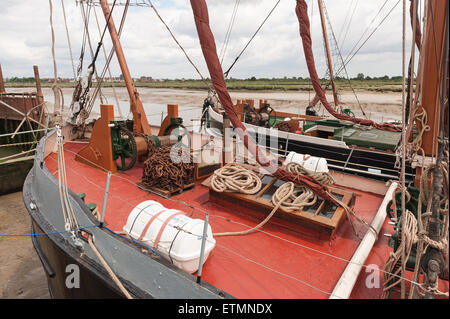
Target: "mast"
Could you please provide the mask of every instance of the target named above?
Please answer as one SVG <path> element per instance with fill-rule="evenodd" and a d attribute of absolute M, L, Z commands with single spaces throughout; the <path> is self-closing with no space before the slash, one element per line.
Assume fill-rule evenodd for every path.
<path fill-rule="evenodd" d="M 427 113 L 428 123 L 431 129 L 424 132 L 422 139 L 422 146 L 425 152 L 426 156 L 435 156 L 437 153 L 437 138 L 439 134 L 439 126 L 440 117 L 445 115 L 440 113 L 440 81 L 447 81 L 447 79 L 443 79 L 444 51 L 445 18 L 448 7 L 448 1 L 434 0 L 430 0 L 426 5 L 426 23 L 424 26 L 424 38 L 422 46 L 421 58 L 423 58 L 421 83 L 421 97 L 419 103 Z M 417 124 L 421 129 L 421 123 Z"/>
<path fill-rule="evenodd" d="M 436 242 L 440 240 L 440 205 L 441 200 L 440 196 L 443 192 L 443 172 L 441 165 L 443 158 L 444 141 L 448 124 L 444 122 L 448 116 L 448 70 L 449 32 L 448 1 L 432 0 L 425 3 L 426 21 L 424 28 L 424 40 L 421 53 L 422 75 L 419 80 L 422 87 L 420 105 L 427 112 L 430 130 L 423 133 L 422 144 L 426 156 L 430 156 L 436 159 L 432 182 L 431 213 L 427 229 L 429 238 Z M 422 258 L 420 266 L 427 277 L 427 288 L 435 286 L 440 275 L 444 273 L 445 262 L 439 249 L 430 246 Z M 434 294 L 427 291 L 425 298 L 432 299 Z"/>
<path fill-rule="evenodd" d="M 130 106 L 134 122 L 134 127 L 133 131 L 137 133 L 143 133 L 151 136 L 151 129 L 148 122 L 143 106 L 136 88 L 134 86 L 132 79 L 124 54 L 119 38 L 113 19 L 109 17 L 111 13 L 107 0 L 100 0 L 100 2 L 105 18 L 107 22 L 112 41 L 126 85 L 127 90 L 130 98 Z"/>
<path fill-rule="evenodd" d="M 6 93 L 6 90 L 5 89 L 3 77 L 1 65 L 0 66 L 0 93 Z"/>
<path fill-rule="evenodd" d="M 44 100 L 43 99 L 43 94 L 41 86 L 39 71 L 38 67 L 39 66 L 35 65 L 33 67 L 35 79 L 36 84 L 37 100 L 38 104 L 42 104 Z"/>
<path fill-rule="evenodd" d="M 318 4 L 320 13 L 323 36 L 325 44 L 326 52 L 327 56 L 328 66 L 332 88 L 335 107 L 339 105 L 339 101 L 338 101 L 336 85 L 335 83 L 331 56 L 329 43 L 327 33 L 327 31 L 323 9 L 323 5 L 322 0 L 318 0 Z"/>

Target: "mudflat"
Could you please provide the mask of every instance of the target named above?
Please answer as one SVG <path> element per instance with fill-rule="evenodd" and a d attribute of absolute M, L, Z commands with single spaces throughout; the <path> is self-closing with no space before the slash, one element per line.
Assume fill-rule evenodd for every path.
<path fill-rule="evenodd" d="M 30 236 L 18 237 L 12 237 L 0 236 L 0 298 L 5 299 L 27 299 L 50 298 L 47 283 L 47 279 L 41 263 L 33 247 Z M 31 219 L 24 205 L 22 197 L 22 192 L 17 192 L 11 194 L 0 196 L 0 234 L 30 234 L 31 230 Z"/>

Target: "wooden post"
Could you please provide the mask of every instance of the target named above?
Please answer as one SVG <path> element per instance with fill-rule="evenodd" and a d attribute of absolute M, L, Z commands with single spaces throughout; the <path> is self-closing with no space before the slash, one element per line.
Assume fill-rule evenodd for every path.
<path fill-rule="evenodd" d="M 237 109 L 238 114 L 241 122 L 245 121 L 244 120 L 244 101 L 242 100 L 238 100 Z"/>
<path fill-rule="evenodd" d="M 104 105 L 100 105 L 101 117 L 95 122 L 90 140 L 88 145 L 79 151 L 75 157 L 75 160 L 98 169 L 100 167 L 114 174 L 117 172 L 117 167 L 113 157 L 111 137 L 111 129 L 109 125 L 114 119 L 114 105 Z"/>
<path fill-rule="evenodd" d="M 175 118 L 179 117 L 178 112 L 178 104 L 168 104 L 167 107 L 167 115 L 164 119 L 160 126 L 160 130 L 159 131 L 158 136 L 163 136 L 166 129 L 170 124 L 170 120 L 173 118 Z"/>
<path fill-rule="evenodd" d="M 43 98 L 43 94 L 41 86 L 40 78 L 39 73 L 38 66 L 34 65 L 36 66 L 33 66 L 35 79 L 36 84 L 37 100 L 38 104 L 42 104 L 44 99 Z"/>
<path fill-rule="evenodd" d="M 327 29 L 325 23 L 325 19 L 323 9 L 323 5 L 322 0 L 318 0 L 318 2 L 320 13 L 322 27 L 323 35 L 324 40 L 326 49 L 328 65 L 332 87 L 333 95 L 335 106 L 339 106 L 339 103 L 337 95 L 336 85 L 334 79 L 333 69 L 331 56 L 327 33 Z"/>
<path fill-rule="evenodd" d="M 6 93 L 6 90 L 5 89 L 3 77 L 1 65 L 0 66 L 0 93 Z"/>
<path fill-rule="evenodd" d="M 260 111 L 261 109 L 264 105 L 264 102 L 261 98 L 259 101 L 259 109 L 256 111 Z"/>
<path fill-rule="evenodd" d="M 141 101 L 140 100 L 138 92 L 134 86 L 130 72 L 128 68 L 122 47 L 118 35 L 112 16 L 110 19 L 109 17 L 111 12 L 108 5 L 107 0 L 99 0 L 106 20 L 113 44 L 126 85 L 130 100 L 130 107 L 133 115 L 134 125 L 134 132 L 139 133 L 143 133 L 151 135 L 151 130 Z"/>
<path fill-rule="evenodd" d="M 230 121 L 229 117 L 225 114 L 223 116 L 223 150 L 222 155 L 223 165 L 225 165 L 232 162 L 232 153 L 233 147 L 232 140 L 230 134 Z"/>

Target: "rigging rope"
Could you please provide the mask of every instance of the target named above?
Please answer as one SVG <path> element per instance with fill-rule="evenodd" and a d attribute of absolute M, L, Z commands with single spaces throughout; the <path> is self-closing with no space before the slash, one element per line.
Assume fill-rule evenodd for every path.
<path fill-rule="evenodd" d="M 224 74 L 225 78 L 227 78 L 229 74 L 229 73 L 238 60 L 247 48 L 257 34 L 268 19 L 280 2 L 282 0 L 278 0 L 277 2 L 266 17 L 260 25 L 247 43 L 235 59 L 234 61 L 228 69 Z"/>
<path fill-rule="evenodd" d="M 113 57 L 115 52 L 114 48 L 115 47 L 111 48 L 110 53 L 103 69 L 101 75 L 100 79 L 97 81 L 97 85 L 94 91 L 93 96 L 87 108 L 88 115 L 91 112 L 97 95 L 100 91 L 101 86 L 107 70 Z M 127 0 L 122 17 L 118 33 L 118 38 L 120 39 L 124 25 L 128 10 L 130 2 L 130 0 Z"/>
<path fill-rule="evenodd" d="M 373 18 L 369 24 L 354 45 L 350 51 L 347 57 L 351 55 L 354 51 L 367 32 L 369 30 L 376 19 L 388 2 L 390 0 L 385 0 L 385 1 L 382 5 L 377 13 Z"/>
<path fill-rule="evenodd" d="M 338 34 L 338 39 L 337 37 L 338 43 L 339 43 L 343 35 L 344 30 L 346 27 L 347 21 L 349 17 L 350 12 L 352 11 L 351 9 L 354 2 L 354 0 L 351 0 L 352 1 L 348 2 L 349 4 L 349 5 L 346 10 L 346 14 L 344 20 L 344 21 L 342 24 Z M 312 1 L 311 6 L 313 6 L 313 2 Z M 312 21 L 312 17 L 311 15 L 311 19 Z M 312 25 L 312 22 L 311 23 Z M 341 44 L 342 46 L 342 43 Z"/>
<path fill-rule="evenodd" d="M 88 67 L 88 76 L 84 79 L 79 79 L 76 90 L 75 88 L 72 102 L 75 107 L 73 110 L 73 120 L 74 122 L 80 113 L 79 124 L 84 125 L 85 120 L 87 119 L 90 113 L 86 108 L 86 103 L 91 103 L 88 105 L 93 105 L 96 95 L 92 99 L 88 94 L 92 85 L 92 77 L 94 73 L 96 76 L 97 82 L 101 82 L 100 81 L 95 65 L 99 52 L 100 48 L 103 44 L 103 39 L 110 19 L 116 3 L 116 0 L 115 0 L 112 7 L 110 14 L 107 19 L 105 27 L 97 46 L 95 53 L 93 52 L 88 28 L 91 6 L 88 6 L 88 14 L 85 13 L 83 1 L 81 4 L 81 10 L 85 28 L 85 36 L 86 34 L 89 45 L 92 59 L 92 61 Z M 102 94 L 99 88 L 101 104 L 103 102 Z M 82 52 L 82 56 L 84 56 L 84 52 Z"/>
<path fill-rule="evenodd" d="M 228 27 L 226 33 L 224 43 L 220 52 L 219 56 L 221 65 L 223 65 L 223 60 L 225 57 L 227 49 L 231 34 L 232 29 L 234 25 L 235 20 L 240 2 L 240 0 L 236 0 L 235 3 Z"/>
<path fill-rule="evenodd" d="M 358 5 L 358 0 L 356 0 L 355 5 L 352 12 L 350 19 L 348 23 L 347 28 L 345 32 L 345 34 L 340 45 L 340 47 L 343 47 L 345 41 L 347 37 L 353 17 L 355 13 L 356 9 Z"/>
<path fill-rule="evenodd" d="M 58 86 L 57 82 L 58 78 L 57 73 L 57 67 L 55 55 L 55 36 L 53 24 L 53 9 L 52 0 L 49 0 L 50 14 L 50 24 L 51 30 L 52 46 L 51 53 L 52 51 L 52 56 L 54 72 L 54 81 L 52 86 L 52 90 L 54 95 L 54 115 L 56 116 L 55 120 L 60 123 L 62 120 L 61 116 L 63 111 L 64 105 L 64 99 L 62 89 Z"/>
<path fill-rule="evenodd" d="M 74 78 L 74 82 L 76 79 L 76 74 L 75 69 L 73 56 L 70 38 L 67 23 L 66 13 L 65 9 L 64 2 L 65 1 L 61 0 L 61 3 L 63 14 L 65 26 L 67 40 L 68 42 L 69 50 L 71 61 L 73 72 Z"/>
<path fill-rule="evenodd" d="M 379 124 L 367 119 L 355 118 L 349 116 L 345 114 L 341 114 L 335 111 L 331 105 L 328 102 L 319 80 L 315 66 L 314 57 L 312 50 L 312 43 L 310 35 L 310 27 L 307 9 L 307 5 L 305 0 L 297 0 L 296 13 L 299 21 L 300 33 L 302 40 L 304 52 L 311 80 L 314 88 L 322 103 L 329 113 L 338 119 L 350 121 L 355 123 L 374 127 L 381 130 L 399 131 L 398 127 L 392 124 L 388 123 Z"/>
<path fill-rule="evenodd" d="M 189 62 L 194 68 L 199 75 L 202 80 L 208 87 L 211 92 L 211 90 L 213 91 L 214 90 L 210 83 L 208 83 L 197 67 L 193 62 L 185 50 L 181 45 L 174 35 L 173 33 L 165 21 L 163 20 L 158 11 L 151 1 L 152 0 L 148 0 L 149 3 L 151 8 L 152 8 L 159 19 L 164 25 L 173 39 L 182 51 L 186 57 Z"/>
<path fill-rule="evenodd" d="M 350 55 L 352 52 L 348 55 L 344 61 L 344 66 L 346 66 L 361 49 L 372 36 L 384 22 L 389 16 L 397 6 L 400 2 L 402 0 L 398 0 L 398 1 L 391 9 L 387 14 L 380 22 L 375 28 L 369 35 L 366 39 L 350 57 Z M 338 74 L 341 71 L 343 70 L 338 70 Z"/>
<path fill-rule="evenodd" d="M 120 103 L 118 98 L 114 83 L 113 84 L 113 79 L 109 65 L 107 65 L 107 69 L 109 76 L 110 82 L 111 80 L 111 85 L 114 97 L 119 115 L 119 116 L 122 120 L 124 118 L 120 107 Z M 94 7 L 94 14 L 96 21 L 97 26 L 99 33 L 100 36 L 101 34 L 100 27 L 96 10 L 95 5 Z M 102 48 L 105 60 L 106 62 L 108 59 L 106 54 L 106 50 L 104 45 L 103 44 Z"/>

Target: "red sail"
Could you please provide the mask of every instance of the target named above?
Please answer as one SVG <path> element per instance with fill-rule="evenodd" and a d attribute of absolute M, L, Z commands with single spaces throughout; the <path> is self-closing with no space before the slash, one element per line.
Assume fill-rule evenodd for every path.
<path fill-rule="evenodd" d="M 297 0 L 296 11 L 299 23 L 304 52 L 305 57 L 312 84 L 316 93 L 316 94 L 321 102 L 330 114 L 341 120 L 351 121 L 355 123 L 374 127 L 381 130 L 396 131 L 400 131 L 401 129 L 390 123 L 379 124 L 367 119 L 357 118 L 353 118 L 347 115 L 336 112 L 328 102 L 321 86 L 319 78 L 315 67 L 315 63 L 312 48 L 312 44 L 310 32 L 310 24 L 308 16 L 308 8 L 305 0 Z"/>
<path fill-rule="evenodd" d="M 275 163 L 269 161 L 266 156 L 263 150 L 259 149 L 253 140 L 249 135 L 244 125 L 241 123 L 235 110 L 230 96 L 227 90 L 222 68 L 217 53 L 214 37 L 210 28 L 208 10 L 205 0 L 191 0 L 191 4 L 193 11 L 196 26 L 202 50 L 211 78 L 211 80 L 221 103 L 233 126 L 243 141 L 245 146 L 255 157 L 258 163 L 263 166 L 276 177 L 286 181 L 291 181 L 295 183 L 309 187 L 313 192 L 324 199 L 336 202 L 336 200 L 330 195 L 326 186 L 322 185 L 313 178 L 309 176 L 303 176 L 289 172 L 281 168 Z"/>
<path fill-rule="evenodd" d="M 421 49 L 421 40 L 422 36 L 421 32 L 420 25 L 419 17 L 417 15 L 416 20 L 416 27 L 415 42 L 417 47 L 420 52 Z M 412 31 L 414 31 L 413 23 L 414 15 L 414 0 L 410 0 L 410 18 Z"/>

